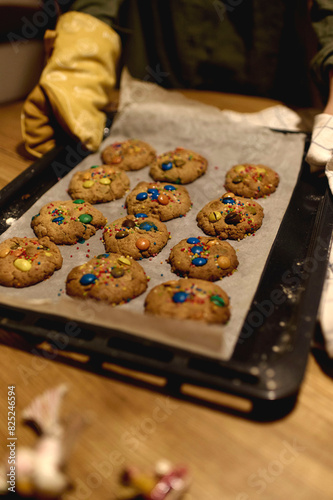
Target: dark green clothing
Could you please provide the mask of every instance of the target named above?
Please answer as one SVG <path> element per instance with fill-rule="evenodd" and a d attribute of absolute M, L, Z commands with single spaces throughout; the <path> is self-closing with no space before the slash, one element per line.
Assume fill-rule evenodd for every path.
<path fill-rule="evenodd" d="M 313 105 L 313 92 L 309 70 L 310 66 L 324 98 L 328 80 L 328 69 L 333 66 L 333 0 L 313 0 L 310 19 L 306 0 L 215 0 L 74 0 L 70 8 L 89 13 L 107 22 L 121 35 L 123 44 L 122 63 L 128 67 L 132 76 L 157 83 L 167 88 L 184 88 L 201 89 L 270 97 L 300 106 Z"/>

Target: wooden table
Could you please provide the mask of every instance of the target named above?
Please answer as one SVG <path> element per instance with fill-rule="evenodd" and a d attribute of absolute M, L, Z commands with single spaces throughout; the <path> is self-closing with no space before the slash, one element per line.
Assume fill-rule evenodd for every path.
<path fill-rule="evenodd" d="M 221 406 L 215 409 L 171 397 L 163 389 L 164 380 L 133 373 L 107 365 L 103 373 L 95 374 L 84 355 L 50 354 L 46 346 L 36 347 L 18 335 L 1 331 L 1 382 L 0 394 L 1 416 L 1 454 L 6 458 L 7 418 L 7 385 L 15 385 L 18 445 L 32 444 L 35 439 L 34 434 L 19 421 L 22 410 L 36 395 L 57 384 L 66 383 L 69 389 L 62 412 L 63 416 L 78 412 L 87 415 L 90 421 L 74 451 L 69 466 L 69 473 L 74 483 L 75 489 L 64 496 L 66 500 L 90 499 L 107 500 L 114 498 L 119 473 L 126 464 L 134 464 L 148 471 L 159 458 L 166 458 L 176 463 L 188 464 L 193 474 L 193 481 L 189 498 L 193 500 L 255 500 L 260 499 L 331 500 L 333 459 L 331 446 L 333 421 L 333 386 L 331 378 L 333 364 L 327 361 L 324 355 L 310 356 L 305 378 L 295 409 L 282 419 L 271 422 L 255 422 L 242 417 L 243 402 L 225 395 L 213 396 Z M 21 102 L 1 107 L 0 120 L 0 187 L 2 187 L 32 162 L 24 156 L 19 124 Z M 275 103 L 262 99 L 207 93 L 188 92 L 186 95 L 220 107 L 249 112 L 263 109 Z"/>

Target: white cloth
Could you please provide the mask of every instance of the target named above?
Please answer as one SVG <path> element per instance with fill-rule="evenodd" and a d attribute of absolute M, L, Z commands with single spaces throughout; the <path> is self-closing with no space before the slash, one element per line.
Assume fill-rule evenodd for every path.
<path fill-rule="evenodd" d="M 306 157 L 306 160 L 310 167 L 311 172 L 316 173 L 321 171 L 325 172 L 328 179 L 330 189 L 333 194 L 333 116 L 328 114 L 322 113 L 316 114 L 316 110 L 304 110 L 299 114 L 281 104 L 256 113 L 246 113 L 244 114 L 231 111 L 222 111 L 231 119 L 237 122 L 243 122 L 251 123 L 258 126 L 266 126 L 273 128 L 282 130 L 312 132 L 311 144 Z M 325 282 L 318 315 L 322 330 L 325 343 L 325 348 L 329 357 L 333 358 L 333 316 L 332 312 L 333 304 L 333 251 L 331 251 L 328 268 L 327 276 Z"/>

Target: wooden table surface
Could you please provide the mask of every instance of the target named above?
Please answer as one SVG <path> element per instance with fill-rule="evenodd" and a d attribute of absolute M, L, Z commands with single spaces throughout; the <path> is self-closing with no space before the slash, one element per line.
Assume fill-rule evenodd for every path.
<path fill-rule="evenodd" d="M 90 423 L 85 429 L 72 454 L 68 470 L 75 488 L 63 497 L 67 500 L 93 499 L 106 500 L 114 498 L 120 472 L 125 465 L 136 465 L 149 472 L 159 458 L 167 458 L 173 462 L 187 464 L 191 469 L 193 481 L 188 498 L 192 500 L 255 500 L 260 499 L 331 500 L 333 496 L 332 468 L 333 386 L 331 378 L 333 366 L 324 355 L 314 353 L 310 355 L 305 377 L 295 408 L 283 418 L 270 422 L 251 421 L 239 410 L 244 407 L 239 400 L 224 395 L 214 396 L 221 407 L 213 408 L 169 396 L 163 387 L 164 380 L 133 374 L 110 365 L 101 373 L 95 373 L 83 355 L 68 356 L 65 352 L 50 354 L 46 346 L 35 346 L 20 336 L 3 330 L 0 335 L 1 386 L 0 391 L 1 425 L 1 456 L 7 458 L 7 385 L 16 385 L 17 446 L 33 444 L 35 440 L 33 432 L 21 423 L 20 414 L 31 399 L 47 389 L 61 383 L 67 384 L 69 390 L 62 408 L 62 416 L 70 416 L 76 412 L 87 416 Z M 25 155 L 19 127 L 21 103 L 14 103 L 0 107 L 0 186 L 1 188 L 32 162 Z M 220 107 L 249 112 L 262 109 L 274 103 L 264 99 L 209 93 L 187 92 L 189 96 Z"/>

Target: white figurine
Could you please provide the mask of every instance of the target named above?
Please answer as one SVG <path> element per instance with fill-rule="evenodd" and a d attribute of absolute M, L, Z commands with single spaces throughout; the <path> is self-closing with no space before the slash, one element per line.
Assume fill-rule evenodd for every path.
<path fill-rule="evenodd" d="M 61 402 L 68 389 L 64 384 L 49 390 L 34 400 L 22 413 L 24 421 L 32 425 L 38 435 L 38 438 L 34 447 L 18 447 L 15 462 L 15 492 L 23 497 L 28 497 L 54 499 L 59 498 L 64 492 L 70 488 L 71 484 L 64 470 L 75 440 L 83 424 L 83 420 L 80 416 L 73 418 L 68 426 L 63 426 L 60 421 L 59 415 Z M 8 467 L 4 466 L 0 479 L 0 494 L 8 493 L 8 486 L 7 479 Z"/>

